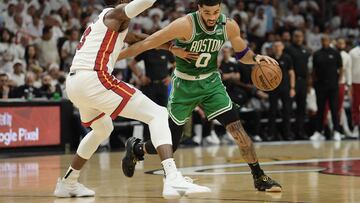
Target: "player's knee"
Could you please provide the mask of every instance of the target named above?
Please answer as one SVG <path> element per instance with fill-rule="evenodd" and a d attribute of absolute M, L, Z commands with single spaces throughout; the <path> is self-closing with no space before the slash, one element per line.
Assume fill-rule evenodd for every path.
<path fill-rule="evenodd" d="M 91 127 L 94 131 L 97 136 L 100 136 L 106 138 L 110 135 L 114 128 L 113 125 L 112 120 L 109 116 L 105 116 L 95 121 L 91 126 Z"/>
<path fill-rule="evenodd" d="M 167 120 L 168 120 L 168 112 L 166 108 L 165 107 L 161 107 L 161 105 L 158 110 L 158 112 L 157 116 L 162 119 Z"/>

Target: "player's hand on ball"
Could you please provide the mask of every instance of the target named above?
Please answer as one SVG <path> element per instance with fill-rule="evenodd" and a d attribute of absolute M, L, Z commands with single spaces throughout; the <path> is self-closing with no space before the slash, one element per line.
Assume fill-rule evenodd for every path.
<path fill-rule="evenodd" d="M 268 56 L 262 55 L 256 55 L 255 58 L 256 63 L 260 64 L 261 61 L 266 61 L 268 64 L 272 64 L 279 65 L 277 61 L 274 59 Z"/>
<path fill-rule="evenodd" d="M 186 51 L 185 48 L 183 48 L 172 45 L 169 49 L 171 53 L 180 58 L 181 58 L 189 63 L 191 63 L 191 60 L 197 60 L 199 56 L 199 54 L 198 53 L 190 52 Z"/>

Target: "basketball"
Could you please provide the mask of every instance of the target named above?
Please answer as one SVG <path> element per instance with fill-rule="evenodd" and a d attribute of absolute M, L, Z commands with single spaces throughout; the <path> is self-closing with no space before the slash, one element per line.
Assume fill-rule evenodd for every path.
<path fill-rule="evenodd" d="M 253 83 L 259 90 L 266 91 L 271 91 L 277 88 L 281 82 L 282 78 L 282 74 L 281 69 L 278 65 L 273 64 L 269 64 L 265 61 L 261 61 L 261 63 L 254 66 L 252 71 L 251 74 L 251 78 Z"/>

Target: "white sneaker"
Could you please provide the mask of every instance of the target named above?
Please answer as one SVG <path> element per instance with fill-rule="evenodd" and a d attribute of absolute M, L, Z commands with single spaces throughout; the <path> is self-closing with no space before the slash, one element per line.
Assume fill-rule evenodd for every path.
<path fill-rule="evenodd" d="M 200 145 L 202 140 L 202 136 L 201 135 L 199 136 L 197 135 L 192 138 L 192 140 L 196 143 Z"/>
<path fill-rule="evenodd" d="M 334 131 L 333 139 L 336 141 L 341 141 L 342 139 L 342 134 L 340 132 L 336 131 Z"/>
<path fill-rule="evenodd" d="M 313 132 L 315 133 L 310 137 L 310 140 L 315 141 L 324 141 L 325 140 L 325 136 L 320 133 L 317 131 Z"/>
<path fill-rule="evenodd" d="M 253 141 L 256 142 L 262 142 L 262 138 L 258 135 L 253 135 L 255 136 L 252 136 Z"/>
<path fill-rule="evenodd" d="M 194 184 L 192 179 L 188 177 L 183 177 L 181 173 L 177 171 L 177 173 L 173 175 L 170 178 L 169 176 L 164 179 L 163 193 L 162 194 L 165 199 L 178 199 L 182 197 L 183 196 L 191 197 L 195 197 L 201 194 L 210 193 L 211 189 L 207 187 Z"/>
<path fill-rule="evenodd" d="M 354 138 L 359 138 L 359 126 L 355 126 L 352 133 L 351 133 L 349 137 Z"/>
<path fill-rule="evenodd" d="M 95 196 L 95 192 L 94 191 L 87 188 L 83 185 L 77 182 L 75 183 L 67 183 L 60 178 L 58 178 L 58 179 L 54 193 L 55 196 L 58 197 L 88 197 Z"/>
<path fill-rule="evenodd" d="M 220 144 L 220 140 L 214 131 L 212 131 L 209 136 L 205 137 L 204 140 L 204 144 L 211 145 L 218 145 Z"/>

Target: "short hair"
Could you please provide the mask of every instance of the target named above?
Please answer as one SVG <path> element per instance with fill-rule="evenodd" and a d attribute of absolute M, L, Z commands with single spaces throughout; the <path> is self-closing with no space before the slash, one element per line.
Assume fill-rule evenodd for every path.
<path fill-rule="evenodd" d="M 44 35 L 51 32 L 52 28 L 52 26 L 45 26 L 43 29 L 43 35 Z"/>
<path fill-rule="evenodd" d="M 213 6 L 218 5 L 222 3 L 222 0 L 198 0 L 198 4 L 202 7 L 203 5 L 208 6 Z"/>

